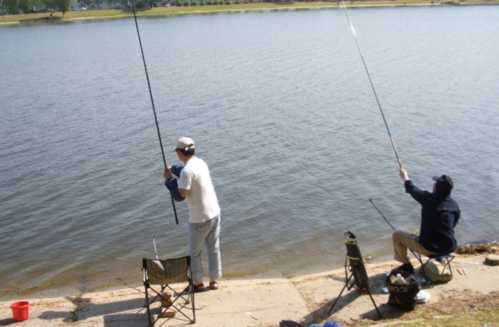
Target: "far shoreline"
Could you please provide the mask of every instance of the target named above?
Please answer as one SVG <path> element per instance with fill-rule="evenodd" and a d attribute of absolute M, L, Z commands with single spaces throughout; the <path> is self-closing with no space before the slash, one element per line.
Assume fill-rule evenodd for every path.
<path fill-rule="evenodd" d="M 137 17 L 157 18 L 177 16 L 238 13 L 257 12 L 310 10 L 341 9 L 340 2 L 329 2 L 315 1 L 311 2 L 271 3 L 267 2 L 235 4 L 213 5 L 180 6 L 158 7 L 146 10 L 137 11 Z M 46 24 L 57 24 L 83 22 L 103 21 L 130 18 L 132 13 L 117 9 L 104 9 L 100 10 L 70 11 L 63 16 L 60 12 L 51 14 L 47 13 L 40 13 L 9 15 L 0 16 L 0 27 L 24 26 Z M 401 0 L 397 0 L 387 1 L 383 0 L 381 1 L 350 1 L 344 4 L 349 8 L 385 8 L 408 7 L 423 7 L 466 6 L 499 5 L 499 0 L 467 0 L 463 1 L 455 0 L 439 1 L 409 0 L 405 1 Z"/>

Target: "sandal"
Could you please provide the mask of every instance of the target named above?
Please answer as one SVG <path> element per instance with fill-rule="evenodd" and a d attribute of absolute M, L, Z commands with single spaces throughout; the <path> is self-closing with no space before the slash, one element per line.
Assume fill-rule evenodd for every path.
<path fill-rule="evenodd" d="M 208 290 L 204 285 L 205 284 L 201 283 L 193 286 L 193 291 L 196 293 L 200 292 L 204 292 Z"/>
<path fill-rule="evenodd" d="M 171 295 L 165 292 L 166 293 L 161 294 L 160 298 L 161 300 L 161 306 L 166 308 L 170 307 L 173 303 L 171 299 Z"/>
<path fill-rule="evenodd" d="M 208 288 L 211 290 L 217 290 L 219 287 L 218 283 L 215 281 L 211 281 L 209 284 Z"/>
<path fill-rule="evenodd" d="M 159 318 L 171 318 L 175 317 L 176 313 L 175 311 L 169 311 L 165 310 L 161 312 L 160 313 L 158 317 Z"/>

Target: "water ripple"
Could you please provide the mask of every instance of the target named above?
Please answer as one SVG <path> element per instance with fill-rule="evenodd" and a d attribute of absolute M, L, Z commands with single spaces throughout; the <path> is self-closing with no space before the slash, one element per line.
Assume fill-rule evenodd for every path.
<path fill-rule="evenodd" d="M 343 262 L 343 232 L 351 228 L 361 238 L 364 255 L 390 256 L 390 232 L 366 200 L 372 196 L 395 226 L 417 229 L 419 208 L 404 192 L 397 175 L 397 166 L 365 74 L 341 11 L 313 11 L 180 17 L 142 20 L 144 42 L 168 163 L 176 163 L 172 145 L 178 135 L 191 135 L 198 143 L 199 154 L 209 162 L 222 209 L 222 244 L 226 276 L 276 271 L 286 275 L 331 268 Z M 7 29 L 0 31 L 0 71 L 9 79 L 0 78 L 0 204 L 0 295 L 15 291 L 63 287 L 76 290 L 113 286 L 119 278 L 136 284 L 140 258 L 152 254 L 152 237 L 157 238 L 162 256 L 177 256 L 187 252 L 186 225 L 188 212 L 184 204 L 178 204 L 180 226 L 175 225 L 167 191 L 162 184 L 162 160 L 132 23 L 123 21 Z M 402 158 L 419 186 L 431 188 L 429 176 L 446 172 L 456 178 L 455 196 L 463 208 L 463 219 L 457 230 L 460 242 L 491 239 L 497 235 L 496 211 L 499 177 L 495 164 L 499 121 L 497 117 L 499 74 L 497 33 L 499 17 L 486 7 L 448 8 L 359 9 L 351 12 L 364 53 Z"/>

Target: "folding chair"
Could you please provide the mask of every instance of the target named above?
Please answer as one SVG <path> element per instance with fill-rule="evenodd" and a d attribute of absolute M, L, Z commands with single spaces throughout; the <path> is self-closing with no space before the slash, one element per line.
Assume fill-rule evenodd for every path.
<path fill-rule="evenodd" d="M 446 254 L 439 254 L 433 255 L 428 257 L 426 261 L 423 261 L 422 255 L 418 253 L 415 252 L 414 255 L 421 265 L 421 269 L 420 271 L 423 276 L 426 276 L 425 268 L 432 258 L 442 264 L 442 270 L 440 273 L 444 273 L 448 270 L 450 274 L 451 277 L 453 277 L 453 271 L 451 265 L 451 264 L 455 257 L 452 253 Z"/>
<path fill-rule="evenodd" d="M 356 286 L 358 290 L 361 294 L 368 294 L 380 318 L 384 318 L 383 317 L 376 304 L 370 291 L 369 280 L 360 250 L 358 246 L 356 237 L 352 232 L 348 231 L 344 234 L 346 238 L 345 243 L 347 253 L 345 259 L 345 284 L 329 310 L 328 313 L 329 316 L 346 288 L 349 290 Z"/>
<path fill-rule="evenodd" d="M 191 277 L 191 271 L 190 256 L 163 260 L 143 258 L 143 262 L 142 266 L 143 272 L 143 279 L 145 290 L 145 304 L 147 311 L 149 326 L 153 326 L 160 317 L 161 319 L 161 313 L 154 319 L 151 311 L 151 305 L 157 301 L 161 302 L 162 308 L 165 312 L 170 309 L 179 313 L 189 320 L 189 322 L 194 324 L 196 320 L 195 311 L 194 286 Z M 173 288 L 171 284 L 187 282 L 187 285 L 180 292 Z M 192 309 L 192 316 L 185 312 L 188 309 Z M 158 285 L 159 287 L 154 287 L 151 285 Z M 191 307 L 186 306 L 191 303 Z"/>

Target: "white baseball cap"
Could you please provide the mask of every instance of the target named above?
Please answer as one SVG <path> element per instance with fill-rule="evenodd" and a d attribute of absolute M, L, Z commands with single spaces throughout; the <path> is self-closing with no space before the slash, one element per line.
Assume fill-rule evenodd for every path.
<path fill-rule="evenodd" d="M 195 144 L 193 139 L 192 138 L 183 136 L 183 137 L 178 138 L 177 141 L 175 151 L 180 150 L 184 150 L 186 151 L 191 149 L 195 149 Z"/>

